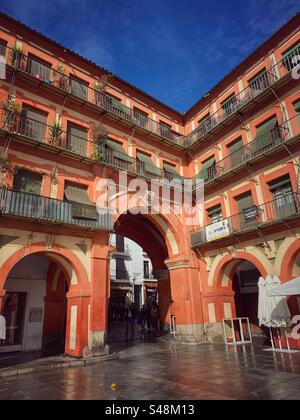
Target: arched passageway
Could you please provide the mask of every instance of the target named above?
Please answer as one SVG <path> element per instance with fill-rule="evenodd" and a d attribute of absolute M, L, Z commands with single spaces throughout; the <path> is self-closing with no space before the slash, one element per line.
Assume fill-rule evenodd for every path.
<path fill-rule="evenodd" d="M 67 295 L 69 288 L 69 280 L 64 270 L 52 259 L 42 254 L 34 254 L 23 258 L 11 269 L 4 283 L 5 293 L 2 304 L 2 313 L 5 318 L 7 330 L 6 340 L 1 343 L 0 352 L 12 352 L 16 351 L 27 352 L 40 352 L 44 356 L 60 354 L 65 352 L 67 320 Z"/>
<path fill-rule="evenodd" d="M 172 303 L 169 271 L 166 262 L 168 260 L 169 256 L 166 240 L 160 231 L 150 218 L 139 214 L 135 216 L 129 213 L 120 216 L 115 225 L 115 233 L 128 238 L 135 242 L 145 250 L 152 262 L 154 275 L 158 280 L 158 292 L 160 312 L 160 318 L 161 324 L 168 324 L 169 322 L 170 308 Z"/>

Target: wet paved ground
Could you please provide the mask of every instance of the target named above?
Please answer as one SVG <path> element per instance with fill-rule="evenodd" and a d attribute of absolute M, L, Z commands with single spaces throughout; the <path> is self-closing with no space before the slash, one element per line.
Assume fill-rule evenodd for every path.
<path fill-rule="evenodd" d="M 3 379 L 0 384 L 0 399 L 19 400 L 27 399 L 42 400 L 86 400 L 95 399 L 122 400 L 129 399 L 147 400 L 238 399 L 300 399 L 300 353 L 289 355 L 264 352 L 259 348 L 254 350 L 251 346 L 237 351 L 231 347 L 227 352 L 226 347 L 208 345 L 190 346 L 161 341 L 157 343 L 130 342 L 119 354 L 119 360 L 109 361 L 96 365 L 22 376 L 17 378 Z M 116 393 L 110 388 L 113 383 L 117 384 Z"/>

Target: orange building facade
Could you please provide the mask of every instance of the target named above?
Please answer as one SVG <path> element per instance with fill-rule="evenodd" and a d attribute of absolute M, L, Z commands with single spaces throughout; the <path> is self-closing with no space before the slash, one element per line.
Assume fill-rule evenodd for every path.
<path fill-rule="evenodd" d="M 159 280 L 160 314 L 162 324 L 170 324 L 170 315 L 176 316 L 177 338 L 187 341 L 222 340 L 222 319 L 249 316 L 254 333 L 260 334 L 257 318 L 257 284 L 259 277 L 278 275 L 283 282 L 300 274 L 300 145 L 300 96 L 297 61 L 300 51 L 300 18 L 298 14 L 220 82 L 212 91 L 183 115 L 126 82 L 7 16 L 0 14 L 0 56 L 6 59 L 6 78 L 0 81 L 1 118 L 0 137 L 1 165 L 0 210 L 0 308 L 8 323 L 8 339 L 4 351 L 63 348 L 66 354 L 78 357 L 95 355 L 103 349 L 106 339 L 110 282 L 109 269 L 111 252 L 110 236 L 113 231 L 138 243 L 151 258 L 155 277 Z M 151 179 L 205 179 L 204 223 L 193 227 L 187 225 L 185 215 L 164 214 L 161 205 L 157 214 L 120 214 L 118 207 L 112 212 L 105 208 L 97 213 L 98 183 L 104 179 L 118 180 L 120 170 L 126 172 L 129 180 L 141 178 L 150 185 Z M 295 298 L 289 301 L 293 315 L 300 314 L 300 301 Z M 175 200 L 172 193 L 169 205 Z"/>

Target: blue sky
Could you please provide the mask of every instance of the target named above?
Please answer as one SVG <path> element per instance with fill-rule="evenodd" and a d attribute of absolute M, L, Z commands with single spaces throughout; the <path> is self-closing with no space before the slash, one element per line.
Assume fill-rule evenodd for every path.
<path fill-rule="evenodd" d="M 69 48 L 81 54 L 180 111 L 185 111 L 205 94 L 237 64 L 296 13 L 300 9 L 298 0 L 229 0 L 223 1 L 183 0 L 35 0 L 1 0 L 0 8 L 5 12 L 31 26 Z"/>

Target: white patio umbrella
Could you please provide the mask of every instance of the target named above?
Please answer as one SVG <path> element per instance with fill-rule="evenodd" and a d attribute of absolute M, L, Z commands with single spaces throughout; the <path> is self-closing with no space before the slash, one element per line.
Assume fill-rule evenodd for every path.
<path fill-rule="evenodd" d="M 267 276 L 266 280 L 260 277 L 259 284 L 259 307 L 258 314 L 260 326 L 265 326 L 269 328 L 272 342 L 272 346 L 274 350 L 274 344 L 272 332 L 272 328 L 280 329 L 281 328 L 288 328 L 291 324 L 291 314 L 287 302 L 286 298 L 281 297 L 277 296 L 272 296 L 272 291 L 277 288 L 281 285 L 280 279 L 276 276 L 272 278 L 271 276 Z M 280 335 L 280 348 L 282 351 L 281 335 Z"/>
<path fill-rule="evenodd" d="M 271 295 L 274 296 L 293 296 L 300 295 L 300 277 L 298 277 L 278 287 L 271 291 Z"/>

